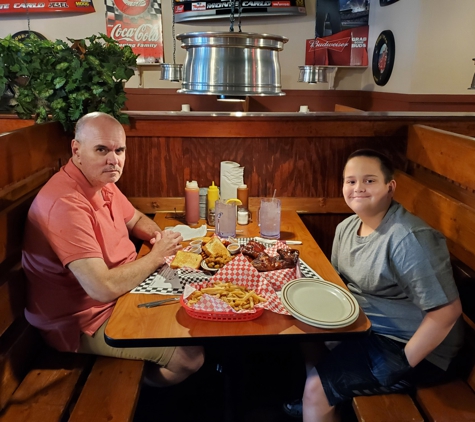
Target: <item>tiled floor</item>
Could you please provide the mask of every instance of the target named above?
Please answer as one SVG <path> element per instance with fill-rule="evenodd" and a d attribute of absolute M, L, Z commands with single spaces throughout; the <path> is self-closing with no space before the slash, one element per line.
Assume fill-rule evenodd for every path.
<path fill-rule="evenodd" d="M 134 422 L 224 422 L 231 413 L 233 422 L 287 422 L 298 421 L 287 416 L 281 408 L 284 401 L 301 396 L 305 377 L 303 365 L 298 347 L 268 345 L 250 348 L 237 353 L 243 360 L 231 359 L 228 378 L 216 370 L 218 363 L 222 363 L 223 352 L 215 349 L 207 349 L 207 359 L 203 368 L 180 385 L 162 389 L 143 387 Z M 226 379 L 232 382 L 232 395 L 225 403 Z M 343 422 L 355 422 L 351 409 L 343 418 Z"/>

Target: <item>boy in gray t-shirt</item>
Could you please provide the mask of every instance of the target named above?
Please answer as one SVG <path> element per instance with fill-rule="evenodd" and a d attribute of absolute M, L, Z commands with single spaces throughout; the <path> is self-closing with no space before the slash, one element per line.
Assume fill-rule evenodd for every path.
<path fill-rule="evenodd" d="M 336 421 L 335 405 L 358 395 L 371 395 L 406 391 L 416 384 L 441 378 L 462 344 L 461 306 L 451 269 L 450 260 L 444 237 L 392 199 L 396 187 L 392 163 L 384 155 L 372 150 L 359 150 L 349 156 L 344 171 L 343 195 L 347 204 L 356 214 L 343 221 L 337 228 L 332 251 L 332 263 L 346 283 L 372 324 L 371 334 L 361 340 L 341 342 L 314 366 L 309 368 L 303 398 L 303 421 Z M 295 404 L 288 404 L 285 411 L 295 414 Z"/>

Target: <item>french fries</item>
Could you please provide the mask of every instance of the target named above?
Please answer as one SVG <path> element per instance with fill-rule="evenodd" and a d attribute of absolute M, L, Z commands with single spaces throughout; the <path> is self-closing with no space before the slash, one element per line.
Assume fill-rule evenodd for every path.
<path fill-rule="evenodd" d="M 211 286 L 195 291 L 188 297 L 188 306 L 193 307 L 194 304 L 198 303 L 204 294 L 207 294 L 215 297 L 229 304 L 235 311 L 246 310 L 252 310 L 257 303 L 266 302 L 266 299 L 256 294 L 254 290 L 249 291 L 248 289 L 242 286 L 239 286 L 229 282 L 216 282 Z"/>

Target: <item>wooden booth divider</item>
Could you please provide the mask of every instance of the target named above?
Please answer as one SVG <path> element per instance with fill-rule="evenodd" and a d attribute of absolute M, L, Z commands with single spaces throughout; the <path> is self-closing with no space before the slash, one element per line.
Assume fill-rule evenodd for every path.
<path fill-rule="evenodd" d="M 454 275 L 459 289 L 466 326 L 466 343 L 456 360 L 458 367 L 459 377 L 439 385 L 418 388 L 414 395 L 398 394 L 363 397 L 358 397 L 353 400 L 353 406 L 360 422 L 380 422 L 431 421 L 436 422 L 475 421 L 475 221 L 475 176 L 472 169 L 475 155 L 475 139 L 421 125 L 415 125 L 409 128 L 407 151 L 407 157 L 409 161 L 407 172 L 399 171 L 396 176 L 397 187 L 394 198 L 411 212 L 445 235 L 450 252 L 453 258 Z"/>
<path fill-rule="evenodd" d="M 60 353 L 46 346 L 36 329 L 29 325 L 24 316 L 25 299 L 25 278 L 21 265 L 21 250 L 24 224 L 29 207 L 40 187 L 70 158 L 70 141 L 59 123 L 47 123 L 0 135 L 0 422 L 35 422 L 132 421 L 139 394 L 144 364 L 141 362 L 69 353 Z"/>

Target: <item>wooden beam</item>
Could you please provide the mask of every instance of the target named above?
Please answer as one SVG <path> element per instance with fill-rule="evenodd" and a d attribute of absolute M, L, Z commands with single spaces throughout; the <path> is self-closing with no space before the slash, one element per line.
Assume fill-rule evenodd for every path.
<path fill-rule="evenodd" d="M 344 105 L 339 104 L 335 104 L 334 111 L 337 112 L 353 112 L 364 113 L 364 110 L 359 109 Z"/>
<path fill-rule="evenodd" d="M 343 198 L 324 198 L 292 197 L 282 197 L 281 200 L 283 210 L 294 210 L 301 214 L 319 214 L 323 213 L 342 214 L 348 214 L 352 213 L 351 209 L 346 205 Z M 146 214 L 152 214 L 158 212 L 184 212 L 184 197 L 178 197 L 171 198 L 161 197 L 145 198 L 143 197 L 129 197 L 130 202 L 139 210 Z M 249 206 L 252 211 L 256 211 L 260 205 L 260 198 L 252 197 L 249 200 Z"/>
<path fill-rule="evenodd" d="M 475 237 L 475 210 L 445 194 L 432 189 L 426 186 L 412 177 L 402 172 L 397 172 L 396 179 L 398 186 L 395 193 L 395 200 L 399 202 L 409 211 L 418 216 L 431 226 L 442 233 L 447 238 L 447 242 L 450 252 L 456 257 L 471 268 L 475 270 L 475 242 L 472 241 Z"/>
<path fill-rule="evenodd" d="M 54 174 L 55 170 L 54 168 L 50 167 L 43 169 L 24 179 L 0 189 L 0 199 L 6 201 L 14 201 L 24 195 L 41 186 Z"/>
<path fill-rule="evenodd" d="M 470 137 L 450 132 L 421 125 L 414 125 L 409 128 L 408 135 L 407 158 L 412 161 L 426 168 L 444 176 L 471 189 L 475 189 L 475 178 L 473 174 L 475 151 L 475 138 Z"/>

